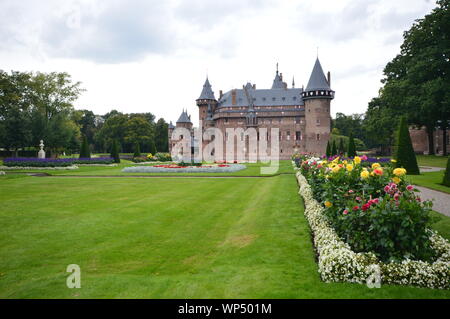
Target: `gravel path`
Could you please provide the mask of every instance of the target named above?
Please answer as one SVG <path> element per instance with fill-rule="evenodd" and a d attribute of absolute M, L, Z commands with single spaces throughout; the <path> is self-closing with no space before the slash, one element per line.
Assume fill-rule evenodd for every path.
<path fill-rule="evenodd" d="M 437 167 L 424 166 L 420 166 L 419 168 L 421 173 L 431 172 L 442 171 L 440 170 L 445 170 L 445 168 Z"/>
<path fill-rule="evenodd" d="M 416 188 L 420 190 L 420 197 L 424 200 L 430 200 L 434 199 L 433 204 L 433 210 L 450 217 L 450 194 L 445 193 L 443 192 L 432 190 L 431 189 L 415 185 L 415 189 Z"/>

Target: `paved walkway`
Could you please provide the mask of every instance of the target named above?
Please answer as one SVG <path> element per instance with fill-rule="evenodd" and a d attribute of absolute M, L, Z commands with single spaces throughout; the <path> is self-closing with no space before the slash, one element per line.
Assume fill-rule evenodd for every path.
<path fill-rule="evenodd" d="M 420 166 L 419 168 L 421 173 L 431 172 L 442 171 L 440 170 L 445 170 L 445 168 L 437 167 L 424 166 Z"/>
<path fill-rule="evenodd" d="M 434 198 L 433 205 L 433 210 L 450 217 L 450 194 L 434 190 L 428 188 L 415 185 L 415 187 L 421 191 L 420 193 L 420 197 L 424 200 L 433 200 Z"/>

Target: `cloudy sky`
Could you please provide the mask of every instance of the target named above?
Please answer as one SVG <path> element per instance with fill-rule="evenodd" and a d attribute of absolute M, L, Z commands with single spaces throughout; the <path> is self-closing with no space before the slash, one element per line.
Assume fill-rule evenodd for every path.
<path fill-rule="evenodd" d="M 256 84 L 257 88 L 271 87 L 277 62 L 286 82 L 291 83 L 294 75 L 296 86 L 306 85 L 318 51 L 325 72 L 332 71 L 332 88 L 337 92 L 332 107 L 332 113 L 340 112 L 348 114 L 364 112 L 370 99 L 378 94 L 383 67 L 399 52 L 403 31 L 408 29 L 417 18 L 421 18 L 436 6 L 433 0 L 248 0 L 91 0 L 0 0 L 0 69 L 27 71 L 66 71 L 87 90 L 76 103 L 76 109 L 87 108 L 101 115 L 113 109 L 125 112 L 150 112 L 175 122 L 184 107 L 197 118 L 195 100 L 199 95 L 207 73 L 217 97 L 220 90 L 227 91 L 233 88 L 240 88 L 248 81 Z"/>

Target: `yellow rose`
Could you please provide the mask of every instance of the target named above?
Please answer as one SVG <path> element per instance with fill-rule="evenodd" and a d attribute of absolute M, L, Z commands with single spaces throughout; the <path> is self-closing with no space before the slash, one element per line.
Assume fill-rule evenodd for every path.
<path fill-rule="evenodd" d="M 332 172 L 335 173 L 339 172 L 340 168 L 337 164 L 336 167 L 335 165 L 332 169 Z"/>
<path fill-rule="evenodd" d="M 339 157 L 337 157 L 331 162 L 336 163 L 339 161 Z"/>
<path fill-rule="evenodd" d="M 397 176 L 402 176 L 406 174 L 406 169 L 402 168 L 397 168 L 393 170 L 393 174 Z"/>
<path fill-rule="evenodd" d="M 356 164 L 360 164 L 361 162 L 361 158 L 359 156 L 355 156 L 354 159 L 354 163 Z"/>
<path fill-rule="evenodd" d="M 351 164 L 347 164 L 346 167 L 347 171 L 351 172 L 353 169 L 353 165 Z"/>
<path fill-rule="evenodd" d="M 369 174 L 370 175 L 368 171 L 367 170 L 363 170 L 360 174 L 361 178 L 365 179 L 369 178 Z"/>
<path fill-rule="evenodd" d="M 393 177 L 392 180 L 395 184 L 399 184 L 401 180 L 399 180 L 401 179 L 397 177 Z"/>
<path fill-rule="evenodd" d="M 398 162 L 394 159 L 391 159 L 392 164 L 393 163 L 395 163 Z"/>
<path fill-rule="evenodd" d="M 372 165 L 372 169 L 376 169 L 382 166 L 378 163 L 373 163 Z"/>
<path fill-rule="evenodd" d="M 327 201 L 325 202 L 325 206 L 329 208 L 330 207 L 334 205 L 330 202 L 328 201 Z"/>
<path fill-rule="evenodd" d="M 345 160 L 344 159 L 343 164 L 347 164 L 348 162 L 349 161 Z"/>

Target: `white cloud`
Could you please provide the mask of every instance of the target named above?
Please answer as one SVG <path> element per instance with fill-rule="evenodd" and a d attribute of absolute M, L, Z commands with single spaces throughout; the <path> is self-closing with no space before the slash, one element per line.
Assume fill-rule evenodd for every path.
<path fill-rule="evenodd" d="M 403 31 L 435 6 L 433 2 L 422 0 L 376 1 L 348 0 L 338 1 L 326 0 L 306 1 L 242 0 L 222 1 L 196 0 L 147 1 L 139 0 L 58 1 L 4 0 L 0 2 L 0 68 L 8 70 L 68 71 L 76 81 L 81 81 L 87 90 L 76 104 L 78 108 L 88 108 L 101 115 L 114 108 L 127 112 L 151 112 L 168 120 L 176 120 L 182 108 L 186 108 L 197 118 L 195 100 L 200 92 L 207 72 L 217 96 L 220 89 L 225 91 L 252 81 L 259 88 L 270 87 L 275 71 L 275 63 L 279 62 L 281 71 L 289 85 L 294 75 L 297 86 L 307 83 L 316 55 L 317 46 L 324 71 L 332 71 L 332 87 L 337 92 L 331 111 L 345 113 L 364 112 L 370 99 L 378 93 L 383 66 L 398 53 Z"/>

